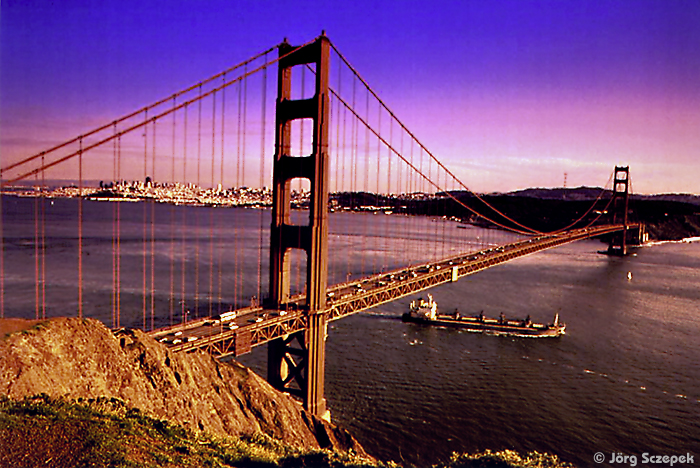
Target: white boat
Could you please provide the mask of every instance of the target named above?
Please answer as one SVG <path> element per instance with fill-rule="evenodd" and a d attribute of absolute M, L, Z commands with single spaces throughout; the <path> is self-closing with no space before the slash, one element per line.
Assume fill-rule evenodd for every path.
<path fill-rule="evenodd" d="M 565 334 L 566 325 L 559 322 L 559 313 L 555 314 L 554 321 L 549 324 L 532 323 L 529 316 L 524 319 L 507 319 L 502 313 L 499 319 L 486 318 L 482 313 L 475 317 L 463 316 L 457 311 L 449 315 L 438 314 L 437 304 L 429 294 L 426 300 L 421 298 L 410 303 L 409 311 L 402 316 L 403 321 L 423 324 L 463 328 L 469 331 L 489 334 L 526 337 L 558 337 Z"/>
<path fill-rule="evenodd" d="M 435 320 L 437 317 L 437 303 L 433 299 L 432 295 L 429 294 L 427 295 L 428 299 L 426 300 L 419 298 L 417 302 L 415 300 L 411 302 L 409 310 L 409 314 L 414 317 L 427 320 Z"/>

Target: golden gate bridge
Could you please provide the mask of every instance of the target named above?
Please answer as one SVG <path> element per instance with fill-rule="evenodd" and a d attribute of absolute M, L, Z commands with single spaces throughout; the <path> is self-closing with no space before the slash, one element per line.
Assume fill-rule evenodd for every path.
<path fill-rule="evenodd" d="M 0 254 L 1 317 L 24 316 L 33 308 L 36 319 L 60 315 L 96 316 L 118 331 L 123 325 L 139 326 L 177 353 L 202 349 L 221 357 L 242 355 L 258 345 L 268 344 L 268 380 L 273 386 L 301 398 L 308 412 L 324 415 L 324 354 L 328 322 L 443 284 L 523 256 L 579 240 L 605 235 L 610 237 L 609 253 L 626 255 L 629 233 L 642 228 L 628 219 L 629 167 L 616 167 L 608 200 L 605 191 L 573 222 L 553 232 L 541 232 L 503 212 L 472 191 L 417 139 L 324 34 L 297 47 L 285 42 L 172 95 L 48 149 L 2 167 L 2 244 Z M 377 232 L 377 213 L 415 215 L 415 206 L 430 206 L 431 232 L 402 237 L 401 264 L 365 252 L 385 249 L 394 232 Z M 517 234 L 516 238 L 478 243 L 451 230 L 470 220 Z M 55 199 L 74 200 L 60 236 L 52 220 Z M 111 226 L 110 251 L 106 255 L 93 247 L 96 224 Z M 17 199 L 30 200 L 31 213 L 22 212 L 22 223 L 18 223 Z M 111 289 L 92 298 L 91 284 L 99 280 Z M 111 316 L 96 313 L 109 295 Z M 238 214 L 228 221 L 221 206 L 233 206 Z M 338 239 L 352 232 L 359 249 Z M 75 293 L 74 301 L 56 300 L 67 289 Z M 425 222 L 424 216 L 411 216 L 407 224 Z M 60 238 L 64 252 L 59 256 L 54 245 Z M 139 201 L 138 206 L 123 206 L 123 201 Z M 476 202 L 464 202 L 465 192 Z"/>

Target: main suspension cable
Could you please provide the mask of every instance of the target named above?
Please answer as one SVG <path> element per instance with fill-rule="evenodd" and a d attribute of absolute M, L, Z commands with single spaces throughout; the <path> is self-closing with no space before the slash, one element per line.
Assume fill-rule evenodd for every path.
<path fill-rule="evenodd" d="M 449 193 L 447 195 L 461 205 L 475 214 L 504 229 L 523 234 L 547 234 L 519 223 L 496 208 L 467 186 L 429 151 L 407 127 L 400 121 L 396 115 L 384 102 L 362 77 L 357 70 L 353 67 L 342 53 L 331 42 L 331 46 L 338 56 L 352 72 L 363 84 L 366 88 L 389 114 L 401 127 L 430 157 L 442 169 L 454 179 L 460 186 L 471 194 L 489 208 L 506 220 L 523 229 L 523 231 L 505 226 L 479 213 L 462 203 Z M 408 164 L 404 157 L 392 148 L 393 152 Z M 567 227 L 550 233 L 559 233 L 569 228 Z M 574 225 L 584 217 L 573 223 L 570 227 Z M 341 98 L 340 100 L 347 106 L 347 104 Z M 352 108 L 351 111 L 359 118 Z M 593 209 L 594 204 L 587 213 Z M 438 184 L 432 184 L 437 188 Z M 421 176 L 425 177 L 422 173 Z"/>
<path fill-rule="evenodd" d="M 26 172 L 7 180 L 0 181 L 0 186 L 5 187 L 45 170 L 71 159 L 78 157 L 79 153 L 86 153 L 118 137 L 129 133 L 147 125 L 149 121 L 145 120 L 134 124 L 118 133 L 104 138 L 81 149 L 42 166 Z M 262 70 L 269 67 L 291 55 L 300 49 L 314 42 L 310 41 L 296 49 L 295 49 L 284 55 L 271 60 L 240 76 L 233 80 L 223 84 L 169 109 L 165 110 L 153 117 L 157 119 L 160 119 L 168 115 L 209 96 Z M 38 158 L 43 154 L 47 154 L 49 151 L 45 151 L 2 169 L 3 172 L 14 168 Z M 93 135 L 98 131 L 92 131 L 87 134 L 53 148 L 50 151 L 54 151 L 78 140 L 82 143 L 83 138 L 87 135 Z M 151 107 L 142 109 L 138 112 L 134 112 L 131 116 L 135 116 Z M 193 86 L 189 90 L 195 89 L 205 83 L 203 82 Z M 109 123 L 103 129 L 113 125 L 113 121 Z M 243 64 L 244 67 L 249 61 Z"/>
<path fill-rule="evenodd" d="M 276 47 L 272 47 L 258 54 L 219 73 L 188 87 L 154 103 L 141 108 L 117 119 L 109 123 L 92 130 L 80 136 L 57 145 L 47 150 L 41 152 L 9 165 L 1 170 L 4 172 L 24 164 L 51 153 L 71 144 L 76 143 L 80 140 L 88 137 L 107 129 L 112 126 L 134 117 L 140 114 L 148 111 L 182 95 L 185 94 L 222 76 L 246 65 L 256 60 L 272 51 Z"/>
<path fill-rule="evenodd" d="M 396 149 L 374 129 L 346 102 L 332 90 L 331 91 L 336 97 L 346 108 L 350 112 L 354 115 L 356 119 L 368 128 L 388 149 L 398 157 L 413 170 L 417 173 L 427 182 L 441 192 L 445 193 L 457 203 L 476 215 L 488 220 L 495 225 L 504 229 L 526 235 L 537 234 L 543 234 L 541 232 L 527 228 L 527 230 L 518 230 L 499 223 L 479 213 L 473 208 L 468 206 L 448 192 L 444 191 L 442 187 L 437 183 L 433 181 L 429 175 L 427 175 L 412 164 Z M 420 145 L 424 150 L 426 149 Z M 427 150 L 426 153 L 430 154 Z"/>
<path fill-rule="evenodd" d="M 340 51 L 331 43 L 332 48 L 346 65 L 363 84 L 372 95 L 380 102 L 382 106 L 410 137 L 419 144 L 436 164 L 451 176 L 466 190 L 472 194 L 487 206 L 507 220 L 524 229 L 533 233 L 542 234 L 541 232 L 523 225 L 510 218 L 492 206 L 458 179 L 453 173 L 436 158 L 400 120 L 396 115 L 384 102 L 362 77 L 356 69 L 354 68 Z M 464 206 L 476 214 L 473 209 Z M 479 215 L 487 219 L 484 215 Z M 491 220 L 489 220 L 495 224 L 498 224 Z"/>

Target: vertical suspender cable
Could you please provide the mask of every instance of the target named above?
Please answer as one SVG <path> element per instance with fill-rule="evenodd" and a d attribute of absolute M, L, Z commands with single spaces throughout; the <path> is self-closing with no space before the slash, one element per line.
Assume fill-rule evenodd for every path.
<path fill-rule="evenodd" d="M 241 185 L 240 181 L 241 173 L 242 129 L 242 84 L 239 80 L 238 84 L 237 119 L 237 141 L 236 164 L 236 190 L 240 198 Z M 239 261 L 240 254 L 239 251 L 239 224 L 236 219 L 234 226 L 234 308 L 238 309 L 239 287 L 239 278 L 241 265 Z M 236 211 L 237 219 L 241 212 Z"/>
<path fill-rule="evenodd" d="M 438 224 L 439 218 L 439 205 L 437 188 L 433 188 L 433 193 L 431 199 L 431 203 L 433 208 L 432 213 L 432 219 L 434 227 L 434 233 L 430 250 L 433 254 L 430 259 L 431 261 L 437 258 L 436 254 L 439 248 L 438 241 L 439 234 L 438 233 L 439 228 Z M 436 167 L 437 175 L 433 175 L 432 170 L 432 158 L 429 161 L 429 179 L 432 181 L 437 180 L 439 187 L 439 167 Z"/>
<path fill-rule="evenodd" d="M 262 90 L 261 129 L 260 180 L 260 184 L 261 198 L 264 194 L 263 190 L 265 186 L 265 164 L 266 156 L 265 152 L 266 136 L 266 116 L 267 94 L 267 67 L 262 70 Z M 265 210 L 259 208 L 260 226 L 259 252 L 258 263 L 259 267 L 258 282 L 258 300 L 261 302 L 263 298 L 261 270 L 263 259 L 264 243 L 263 245 L 264 238 L 263 234 L 264 226 L 264 216 Z M 265 54 L 265 63 L 267 63 L 267 54 Z"/>
<path fill-rule="evenodd" d="M 350 166 L 351 176 L 351 192 L 353 195 L 357 193 L 358 189 L 357 178 L 357 157 L 359 126 L 356 118 L 353 117 L 351 129 L 351 146 L 350 151 L 351 162 Z M 352 107 L 353 110 L 357 108 L 357 97 L 356 99 L 357 91 L 356 80 L 353 78 Z M 361 256 L 360 267 L 359 265 L 360 271 L 355 273 L 361 277 L 364 272 L 364 264 L 365 256 Z M 361 199 L 354 199 L 352 204 L 353 208 L 357 205 L 361 204 Z"/>
<path fill-rule="evenodd" d="M 351 190 L 353 194 L 357 194 L 357 173 L 356 169 L 357 165 L 357 146 L 358 124 L 357 119 L 353 117 L 351 128 L 351 137 L 350 160 L 351 182 Z M 356 80 L 353 80 L 352 99 L 352 108 L 353 110 L 357 108 L 356 98 L 357 92 Z"/>
<path fill-rule="evenodd" d="M 213 313 L 214 287 L 213 283 L 214 263 L 214 215 L 215 205 L 208 209 L 210 217 L 209 230 L 209 298 L 208 315 L 212 317 Z M 216 99 L 217 95 L 215 91 L 212 97 L 212 136 L 211 179 L 210 183 L 213 196 L 216 190 L 215 183 L 215 169 L 216 149 L 215 145 L 216 141 Z"/>
<path fill-rule="evenodd" d="M 424 208 L 424 212 L 423 214 L 426 220 L 429 221 L 429 213 L 428 200 L 426 196 L 426 182 L 425 178 L 421 177 L 420 181 L 421 204 Z M 417 250 L 415 260 L 420 261 L 419 256 L 420 258 L 421 253 L 426 251 L 428 247 L 424 240 L 421 238 L 419 238 L 416 245 Z M 424 164 L 424 151 L 421 146 L 420 153 L 420 169 L 421 173 L 425 173 Z M 426 236 L 425 240 L 427 240 L 428 230 L 429 225 L 425 227 Z"/>
<path fill-rule="evenodd" d="M 333 195 L 337 181 L 334 177 L 332 169 L 334 164 L 332 159 L 333 155 L 333 151 L 332 144 L 334 136 L 334 130 L 333 126 L 335 115 L 335 101 L 332 95 L 329 94 L 329 112 L 328 127 L 329 131 L 328 150 L 328 173 L 329 181 L 328 186 L 329 198 L 328 196 L 329 203 L 328 208 L 329 212 L 328 217 L 328 248 L 327 279 L 327 285 L 334 285 L 335 270 L 336 250 L 333 240 L 332 227 L 333 221 L 331 214 L 333 203 Z M 332 81 L 329 77 L 329 83 Z"/>
<path fill-rule="evenodd" d="M 397 174 L 397 188 L 396 195 L 397 197 L 404 193 L 405 193 L 403 185 L 402 170 L 403 172 L 403 165 L 401 160 L 397 160 L 396 166 Z M 403 136 L 404 132 L 399 132 L 399 151 L 401 155 L 404 155 L 403 142 Z"/>
<path fill-rule="evenodd" d="M 237 85 L 238 89 L 238 98 L 237 105 L 238 109 L 237 124 L 237 144 L 236 179 L 236 187 L 238 190 L 241 186 L 240 182 L 241 180 L 241 154 L 242 122 L 242 83 L 240 80 Z"/>
<path fill-rule="evenodd" d="M 142 243 L 142 329 L 146 332 L 147 318 L 147 258 L 148 246 L 147 237 L 148 203 L 145 199 L 143 202 Z M 148 130 L 147 123 L 144 127 L 144 131 L 143 135 L 144 139 L 144 167 L 143 184 L 146 184 L 146 180 L 148 177 L 147 163 L 148 157 Z M 146 110 L 145 112 L 144 121 L 147 122 L 148 118 Z"/>
<path fill-rule="evenodd" d="M 245 182 L 245 157 L 247 153 L 246 143 L 247 123 L 247 91 L 248 87 L 247 68 L 247 64 L 244 68 L 245 77 L 242 84 L 243 86 L 242 123 L 243 132 L 242 135 L 242 140 L 243 156 L 241 162 L 241 181 L 242 185 L 246 185 Z"/>
<path fill-rule="evenodd" d="M 383 201 L 380 203 L 380 195 L 382 192 L 380 186 L 381 162 L 381 140 L 377 138 L 377 143 L 376 158 L 377 162 L 376 175 L 376 194 L 375 198 L 376 202 L 376 206 L 384 205 Z M 378 131 L 381 132 L 381 107 L 378 108 L 377 125 Z M 385 254 L 382 258 L 381 263 L 378 267 L 383 271 L 385 270 Z M 379 228 L 378 230 L 378 236 L 380 233 Z M 386 239 L 382 242 L 385 243 Z M 381 198 L 384 200 L 384 197 Z"/>
<path fill-rule="evenodd" d="M 221 142 L 220 165 L 220 179 L 222 190 L 226 191 L 224 183 L 224 166 L 225 144 L 225 110 L 226 96 L 225 92 L 226 76 L 226 72 L 223 75 L 223 82 L 224 86 L 222 90 L 221 105 Z M 224 250 L 223 243 L 223 236 L 220 234 L 219 239 L 217 260 L 218 270 L 218 285 L 217 289 L 218 305 L 218 313 L 222 314 L 222 266 Z"/>
<path fill-rule="evenodd" d="M 78 157 L 79 171 L 79 183 L 78 206 L 78 317 L 82 319 L 83 313 L 83 272 L 82 249 L 83 226 L 82 223 L 83 212 L 82 208 L 83 189 L 82 170 L 82 151 L 83 143 L 82 136 L 79 140 L 79 153 Z"/>
<path fill-rule="evenodd" d="M 353 118 L 351 128 L 351 137 L 350 160 L 351 184 L 351 191 L 353 195 L 357 193 L 357 139 L 359 131 L 358 126 L 358 122 L 356 118 Z M 356 80 L 353 80 L 352 97 L 352 108 L 353 110 L 357 108 L 357 97 L 356 99 L 357 91 Z M 354 206 L 359 201 L 355 200 Z"/>
<path fill-rule="evenodd" d="M 364 176 L 364 192 L 366 197 L 370 194 L 369 183 L 369 161 L 370 159 L 369 155 L 370 149 L 370 135 L 369 128 L 365 127 L 364 146 L 364 166 L 363 170 Z M 365 119 L 369 122 L 369 93 L 366 93 L 365 111 L 366 115 Z M 376 256 L 373 256 L 371 270 L 373 274 L 376 270 Z M 368 238 L 369 232 L 369 222 L 364 224 L 365 230 L 364 236 Z M 372 235 L 372 244 L 376 243 L 376 237 Z M 374 250 L 378 249 L 375 244 L 370 247 Z"/>
<path fill-rule="evenodd" d="M 115 295 L 116 327 L 120 327 L 120 315 L 121 283 L 120 276 L 121 266 L 121 257 L 120 253 L 121 249 L 121 229 L 120 224 L 121 214 L 120 216 L 121 207 L 121 203 L 116 203 L 116 246 L 115 285 Z M 121 184 L 121 135 L 117 139 L 117 179 Z"/>
<path fill-rule="evenodd" d="M 200 270 L 199 249 L 200 227 L 200 207 L 195 207 L 195 225 L 193 229 L 195 236 L 195 282 L 194 305 L 193 313 L 195 318 L 199 318 L 199 292 Z M 196 186 L 195 190 L 199 193 L 201 190 L 201 156 L 202 122 L 202 88 L 200 83 L 199 89 L 198 112 L 197 135 L 197 163 Z"/>
<path fill-rule="evenodd" d="M 246 183 L 246 159 L 249 154 L 248 147 L 249 142 L 247 132 L 248 134 L 248 76 L 246 75 L 243 85 L 243 128 L 242 143 L 243 151 L 241 176 L 243 185 L 246 186 L 252 185 L 250 179 Z M 255 294 L 252 294 L 254 285 L 250 285 L 247 290 L 248 296 L 251 300 L 251 306 L 252 304 L 252 299 Z M 247 64 L 245 70 L 247 75 Z M 243 283 L 243 277 L 242 279 L 242 285 Z"/>
<path fill-rule="evenodd" d="M 116 328 L 116 304 L 117 288 L 116 273 L 117 269 L 116 264 L 117 260 L 116 247 L 117 232 L 116 231 L 117 226 L 116 211 L 119 204 L 118 202 L 112 202 L 112 209 L 113 213 L 112 222 L 112 296 L 111 300 L 112 312 L 112 328 Z M 113 184 L 118 183 L 117 178 L 117 141 L 116 137 L 113 141 L 113 167 L 112 176 Z M 117 125 L 115 121 L 113 125 L 113 133 L 117 134 Z"/>
<path fill-rule="evenodd" d="M 181 323 L 187 322 L 186 293 L 186 262 L 187 252 L 186 248 L 187 230 L 188 232 L 186 221 L 187 208 L 182 206 L 181 231 L 181 316 Z M 187 186 L 187 165 L 188 123 L 188 107 L 186 104 L 184 108 L 183 127 L 183 182 L 186 189 Z"/>
<path fill-rule="evenodd" d="M 409 181 L 408 173 L 411 170 L 399 161 L 399 180 L 401 180 L 401 184 L 400 191 L 398 195 L 402 197 L 402 200 L 396 200 L 397 205 L 395 206 L 394 211 L 401 205 L 406 203 L 406 194 L 410 193 L 409 185 L 408 181 Z M 408 251 L 408 234 L 411 230 L 403 230 L 404 234 L 403 245 L 403 250 L 404 252 Z M 400 151 L 403 156 L 404 154 L 404 132 L 401 133 L 400 147 Z M 405 169 L 406 173 L 406 176 L 402 177 L 402 174 Z"/>
<path fill-rule="evenodd" d="M 171 327 L 174 323 L 175 289 L 174 279 L 175 275 L 175 223 L 176 207 L 174 203 L 171 203 L 169 208 L 170 214 L 170 274 L 169 283 L 170 287 L 169 292 L 169 324 Z M 171 190 L 176 191 L 177 189 L 175 182 L 176 126 L 176 112 L 173 112 L 172 123 L 171 170 L 170 184 Z M 173 109 L 176 105 L 176 97 L 173 97 Z"/>
<path fill-rule="evenodd" d="M 389 203 L 392 199 L 392 190 L 391 186 L 392 182 L 392 163 L 391 159 L 392 155 L 390 147 L 387 152 L 387 200 Z M 384 232 L 385 245 L 386 245 L 385 249 L 388 253 L 392 248 L 391 235 L 389 231 L 389 223 L 385 223 Z M 389 119 L 389 142 L 392 147 L 393 145 L 393 119 Z M 388 256 L 385 256 L 383 260 L 383 269 L 387 269 L 389 267 Z"/>
<path fill-rule="evenodd" d="M 155 327 L 154 321 L 155 317 L 155 209 L 157 192 L 156 185 L 156 127 L 157 129 L 155 116 L 153 119 L 152 157 L 151 178 L 151 185 L 154 197 L 149 200 L 150 208 L 150 257 L 150 282 L 151 284 L 150 297 L 151 319 L 150 328 L 152 331 Z"/>
<path fill-rule="evenodd" d="M 339 103 L 332 94 L 329 97 L 333 103 L 331 119 L 335 119 L 335 135 L 331 142 L 335 142 L 335 151 L 332 151 L 333 157 L 331 163 L 335 170 L 335 174 L 332 194 L 335 198 L 336 207 L 342 189 L 340 184 L 339 175 L 339 169 L 340 161 L 339 157 L 340 145 L 340 110 Z M 332 262 L 333 268 L 332 273 L 333 281 L 329 284 L 335 284 L 340 282 L 339 278 L 343 275 L 341 266 L 342 256 L 341 252 L 345 250 L 342 247 L 342 229 L 339 225 L 341 218 L 338 213 L 333 217 L 334 221 L 334 230 L 338 233 L 335 237 L 336 244 L 331 248 L 329 244 L 329 249 L 332 253 Z"/>
<path fill-rule="evenodd" d="M 45 194 L 46 185 L 45 176 L 45 170 L 42 169 L 41 184 L 42 188 L 41 199 L 41 274 L 42 281 L 41 286 L 41 305 L 42 319 L 46 319 L 46 217 Z M 45 161 L 42 155 L 42 168 L 44 167 Z"/>
<path fill-rule="evenodd" d="M 440 198 L 440 202 L 442 206 L 442 213 L 440 221 L 441 237 L 440 241 L 441 249 L 441 258 L 445 258 L 445 253 L 446 245 L 445 240 L 447 220 L 447 195 L 448 191 L 447 182 L 447 175 L 446 171 L 441 173 L 444 174 L 444 180 L 443 185 L 445 193 L 441 194 Z M 440 171 L 438 174 L 438 182 L 440 175 Z"/>
<path fill-rule="evenodd" d="M 409 196 L 406 203 L 409 208 L 409 212 L 413 212 L 411 206 L 414 199 L 413 197 L 416 191 L 414 186 L 415 180 L 415 174 L 413 170 L 409 170 L 408 177 L 409 182 L 408 187 L 408 192 Z M 410 253 L 412 248 L 413 244 L 410 233 L 417 230 L 413 229 L 409 226 L 407 238 L 407 242 L 405 252 Z M 413 157 L 415 145 L 414 140 L 410 140 L 410 163 L 413 167 L 414 163 Z M 415 217 L 413 217 L 410 222 L 415 224 Z"/>
<path fill-rule="evenodd" d="M 348 192 L 350 192 L 350 200 L 352 203 L 351 193 L 346 184 L 348 180 L 346 170 L 346 156 L 347 148 L 346 144 L 347 140 L 346 136 L 347 134 L 347 109 L 343 107 L 343 127 L 342 150 L 342 169 L 341 173 L 343 177 L 344 185 L 343 191 L 347 197 Z M 349 217 L 344 217 L 346 222 L 343 228 L 346 233 L 348 240 L 348 248 L 345 249 L 346 255 L 346 261 L 347 265 L 344 273 L 346 273 L 345 279 L 346 281 L 351 273 L 350 264 L 351 247 L 352 237 L 349 231 Z"/>
<path fill-rule="evenodd" d="M 39 319 L 40 309 L 40 299 L 39 295 L 40 287 L 40 267 L 39 244 L 39 197 L 35 196 L 33 202 L 34 214 L 34 255 L 35 283 L 34 287 L 35 291 L 35 319 Z M 35 185 L 38 185 L 38 174 L 35 174 Z"/>
<path fill-rule="evenodd" d="M 345 175 L 340 172 L 340 156 L 341 148 L 340 144 L 341 138 L 340 139 L 341 120 L 340 116 L 341 108 L 339 100 L 333 99 L 336 103 L 335 110 L 336 127 L 335 140 L 336 144 L 335 159 L 335 190 L 336 196 L 340 196 L 343 189 L 341 185 L 341 173 L 343 177 Z M 336 282 L 340 282 L 343 269 L 341 263 L 343 259 L 338 252 L 343 251 L 347 251 L 347 249 L 341 249 L 339 245 L 334 251 L 336 262 Z M 338 59 L 338 75 L 337 79 L 338 83 L 338 93 L 341 93 L 342 89 L 342 74 L 341 61 Z M 336 217 L 336 220 L 344 219 L 344 215 L 343 217 Z M 339 230 L 343 229 L 340 225 L 335 228 Z M 331 92 L 330 96 L 334 96 Z"/>
<path fill-rule="evenodd" d="M 243 87 L 242 106 L 242 125 L 241 144 L 242 148 L 241 165 L 241 186 L 247 186 L 245 180 L 245 165 L 247 153 L 246 141 L 247 127 L 247 91 L 248 87 L 247 70 L 247 64 L 244 68 L 244 72 L 246 76 L 243 80 L 242 87 Z M 246 263 L 241 258 L 241 293 L 245 291 L 243 268 Z"/>
<path fill-rule="evenodd" d="M 4 242 L 4 224 L 3 217 L 4 213 L 3 208 L 3 196 L 0 192 L 0 318 L 5 318 L 5 304 L 4 300 L 5 292 L 5 279 L 4 256 L 5 249 Z M 0 169 L 0 181 L 2 181 L 2 169 Z"/>

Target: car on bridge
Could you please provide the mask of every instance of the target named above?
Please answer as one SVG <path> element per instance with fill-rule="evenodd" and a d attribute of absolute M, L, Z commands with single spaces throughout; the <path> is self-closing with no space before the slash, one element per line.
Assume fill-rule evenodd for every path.
<path fill-rule="evenodd" d="M 219 315 L 214 316 L 213 324 L 218 324 L 227 321 L 231 320 L 237 317 L 238 312 L 236 311 L 228 311 L 230 312 L 226 312 Z"/>

